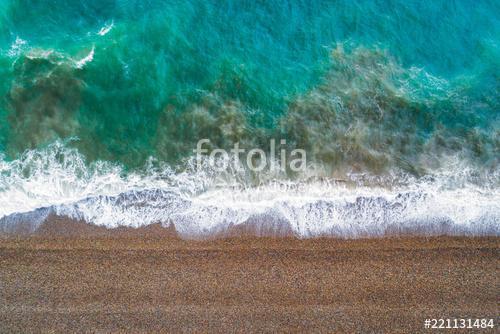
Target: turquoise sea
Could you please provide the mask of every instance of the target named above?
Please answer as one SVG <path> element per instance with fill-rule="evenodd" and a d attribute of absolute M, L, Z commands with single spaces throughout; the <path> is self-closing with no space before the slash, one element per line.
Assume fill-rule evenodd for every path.
<path fill-rule="evenodd" d="M 328 235 L 348 237 L 394 233 L 500 235 L 500 1 L 437 0 L 431 1 L 219 0 L 0 0 L 0 230 L 12 230 L 16 224 L 27 224 L 34 229 L 54 214 L 105 226 L 140 226 L 153 223 L 174 224 L 181 235 L 192 238 L 225 232 L 229 227 L 249 223 L 261 234 L 276 233 L 285 226 L 301 237 Z M 201 168 L 193 163 L 196 142 L 209 138 L 207 149 L 231 149 L 237 142 L 243 149 L 259 148 L 269 154 L 269 143 L 273 138 L 286 152 L 299 148 L 307 152 L 307 169 L 302 172 L 236 169 L 217 170 L 206 160 Z"/>

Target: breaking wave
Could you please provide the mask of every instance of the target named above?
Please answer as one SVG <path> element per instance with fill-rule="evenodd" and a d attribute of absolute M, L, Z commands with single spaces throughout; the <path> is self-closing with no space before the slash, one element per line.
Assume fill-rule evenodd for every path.
<path fill-rule="evenodd" d="M 21 228 L 34 232 L 54 215 L 110 228 L 123 226 L 138 227 L 159 223 L 165 226 L 173 225 L 182 238 L 206 238 L 232 235 L 244 232 L 259 236 L 295 236 L 303 238 L 326 236 L 350 238 L 396 235 L 500 235 L 500 210 L 499 175 L 482 175 L 464 169 L 459 164 L 448 167 L 455 170 L 437 172 L 432 176 L 416 180 L 410 176 L 393 175 L 391 179 L 352 174 L 345 180 L 302 177 L 295 180 L 273 178 L 256 185 L 244 179 L 245 175 L 236 176 L 211 170 L 209 164 L 197 172 L 187 165 L 183 172 L 149 166 L 141 173 L 126 173 L 121 167 L 107 163 L 94 163 L 87 168 L 83 157 L 74 149 L 67 148 L 63 143 L 57 143 L 42 151 L 32 151 L 25 153 L 22 159 L 2 164 L 0 169 L 1 209 L 0 229 L 5 233 L 15 233 Z"/>

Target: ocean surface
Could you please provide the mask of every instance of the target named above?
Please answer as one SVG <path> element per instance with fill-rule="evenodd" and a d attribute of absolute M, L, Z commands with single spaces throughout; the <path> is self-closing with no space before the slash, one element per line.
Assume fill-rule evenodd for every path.
<path fill-rule="evenodd" d="M 217 235 L 239 226 L 251 227 L 258 236 L 291 232 L 300 237 L 333 236 L 350 238 L 396 234 L 500 235 L 500 1 L 437 0 L 427 1 L 216 0 L 0 0 L 0 230 L 12 231 L 21 223 L 33 230 L 54 214 L 109 227 L 128 226 L 137 227 L 153 223 L 174 224 L 179 234 L 189 239 Z M 292 149 L 306 150 L 308 167 L 301 171 L 237 168 L 216 169 L 207 155 L 199 166 L 193 152 L 199 139 L 211 140 L 204 148 L 230 150 L 237 142 L 243 149 L 262 148 L 271 160 L 270 141 L 282 142 L 283 160 Z"/>

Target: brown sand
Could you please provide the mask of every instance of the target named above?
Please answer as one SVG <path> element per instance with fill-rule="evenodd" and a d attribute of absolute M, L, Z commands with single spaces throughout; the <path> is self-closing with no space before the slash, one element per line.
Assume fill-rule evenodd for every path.
<path fill-rule="evenodd" d="M 174 231 L 167 231 L 155 226 L 138 231 L 123 230 L 119 233 L 106 233 L 98 229 L 91 233 L 76 234 L 72 232 L 55 233 L 61 226 L 54 230 L 47 228 L 37 236 L 0 239 L 0 332 L 133 332 L 243 332 L 404 333 L 441 332 L 423 328 L 425 318 L 494 318 L 497 322 L 499 293 L 500 238 L 394 238 L 348 241 L 325 239 L 308 240 L 257 238 L 237 238 L 199 242 L 178 240 Z M 471 330 L 458 330 L 467 334 Z M 480 330 L 485 333 L 495 330 Z"/>

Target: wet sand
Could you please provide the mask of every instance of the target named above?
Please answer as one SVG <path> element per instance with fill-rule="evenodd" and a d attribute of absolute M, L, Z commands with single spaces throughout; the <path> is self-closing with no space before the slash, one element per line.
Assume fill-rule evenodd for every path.
<path fill-rule="evenodd" d="M 307 240 L 240 237 L 210 241 L 182 241 L 170 231 L 156 227 L 132 232 L 125 230 L 117 233 L 55 234 L 49 230 L 36 236 L 0 238 L 0 332 L 102 332 L 138 333 L 155 332 L 227 332 L 415 333 L 441 331 L 424 329 L 423 324 L 425 318 L 494 318 L 498 317 L 500 246 L 500 238 L 390 238 L 349 241 L 330 239 Z M 495 330 L 479 330 L 485 334 Z M 471 330 L 457 330 L 462 334 Z"/>

